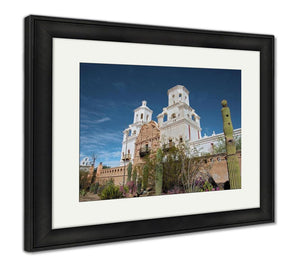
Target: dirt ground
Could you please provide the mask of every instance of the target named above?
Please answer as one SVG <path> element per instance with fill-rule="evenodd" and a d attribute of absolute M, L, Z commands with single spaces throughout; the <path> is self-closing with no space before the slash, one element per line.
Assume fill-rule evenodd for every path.
<path fill-rule="evenodd" d="M 99 196 L 97 194 L 93 194 L 88 192 L 85 196 L 81 196 L 80 194 L 79 201 L 82 202 L 89 201 L 93 201 L 100 200 Z"/>

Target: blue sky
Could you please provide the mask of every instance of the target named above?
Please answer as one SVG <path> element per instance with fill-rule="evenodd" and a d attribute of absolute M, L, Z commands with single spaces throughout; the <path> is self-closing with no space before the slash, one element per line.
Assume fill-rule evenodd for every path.
<path fill-rule="evenodd" d="M 222 132 L 221 100 L 226 99 L 231 110 L 232 120 L 234 128 L 241 128 L 241 70 L 235 70 L 170 67 L 103 64 L 80 63 L 80 159 L 93 153 L 97 155 L 96 166 L 101 160 L 105 165 L 114 166 L 119 165 L 123 134 L 122 131 L 133 122 L 133 110 L 141 105 L 142 100 L 146 100 L 149 108 L 153 110 L 152 120 L 157 121 L 157 116 L 168 103 L 167 90 L 178 84 L 183 85 L 190 91 L 190 105 L 201 118 L 202 135 L 211 135 L 214 130 L 217 134 Z"/>

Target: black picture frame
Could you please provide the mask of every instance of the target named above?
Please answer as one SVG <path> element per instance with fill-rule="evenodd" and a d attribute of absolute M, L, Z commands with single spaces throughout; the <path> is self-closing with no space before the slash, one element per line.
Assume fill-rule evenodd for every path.
<path fill-rule="evenodd" d="M 274 36 L 253 34 L 188 29 L 117 23 L 37 16 L 27 16 L 25 20 L 25 177 L 24 227 L 25 251 L 35 251 L 134 239 L 199 231 L 274 222 Z M 126 42 L 213 48 L 247 50 L 260 51 L 260 208 L 211 213 L 108 224 L 57 229 L 52 229 L 52 81 L 52 41 L 54 37 L 61 38 Z"/>

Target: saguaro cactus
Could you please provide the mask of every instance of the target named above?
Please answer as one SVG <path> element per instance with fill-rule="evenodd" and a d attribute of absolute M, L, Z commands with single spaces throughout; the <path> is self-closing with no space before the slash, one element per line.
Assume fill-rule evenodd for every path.
<path fill-rule="evenodd" d="M 142 177 L 138 177 L 137 182 L 137 192 L 140 193 L 141 193 L 142 183 Z"/>
<path fill-rule="evenodd" d="M 148 186 L 149 169 L 149 167 L 146 163 L 143 168 L 142 182 L 142 186 L 145 191 Z"/>
<path fill-rule="evenodd" d="M 236 148 L 235 141 L 233 135 L 233 129 L 229 107 L 227 106 L 227 102 L 228 101 L 224 100 L 220 103 L 222 104 L 222 109 L 221 109 L 223 121 L 223 129 L 225 137 L 226 146 L 227 160 L 227 165 L 228 173 L 229 177 L 230 189 L 240 189 L 241 187 L 241 173 L 239 163 L 239 161 L 236 155 Z"/>
<path fill-rule="evenodd" d="M 135 167 L 134 166 L 133 173 L 133 180 L 134 184 L 136 184 L 137 178 L 137 171 Z"/>
<path fill-rule="evenodd" d="M 163 163 L 162 165 L 163 154 L 161 149 L 158 149 L 156 156 L 156 163 L 155 180 L 155 187 L 156 195 L 160 195 L 162 193 L 163 177 Z"/>
<path fill-rule="evenodd" d="M 130 182 L 131 180 L 132 168 L 132 164 L 133 163 L 129 162 L 127 170 L 128 177 L 127 178 L 127 182 Z"/>

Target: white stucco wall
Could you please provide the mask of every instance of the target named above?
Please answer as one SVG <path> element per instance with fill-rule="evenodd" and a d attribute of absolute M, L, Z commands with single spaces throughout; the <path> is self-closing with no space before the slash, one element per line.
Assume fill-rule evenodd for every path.
<path fill-rule="evenodd" d="M 200 117 L 196 114 L 194 109 L 189 106 L 189 92 L 183 85 L 177 85 L 168 90 L 168 97 L 169 105 L 163 109 L 162 113 L 158 115 L 158 121 L 159 127 L 161 131 L 161 139 L 163 144 L 168 143 L 172 139 L 175 143 L 181 136 L 184 141 L 195 141 L 201 139 Z M 167 116 L 167 120 L 164 122 L 164 116 Z"/>
<path fill-rule="evenodd" d="M 179 102 L 183 102 L 189 105 L 189 92 L 184 86 L 180 85 L 176 85 L 168 90 L 168 105 L 170 106 L 174 104 Z"/>
<path fill-rule="evenodd" d="M 194 141 L 189 144 L 192 150 L 196 151 L 198 154 L 205 153 L 210 153 L 212 150 L 212 144 L 216 145 L 215 146 L 219 143 L 219 139 L 220 137 L 222 138 L 224 137 L 224 133 L 221 133 L 210 136 L 204 137 L 202 139 Z M 236 128 L 233 132 L 234 137 L 241 137 L 241 128 L 237 129 Z"/>

